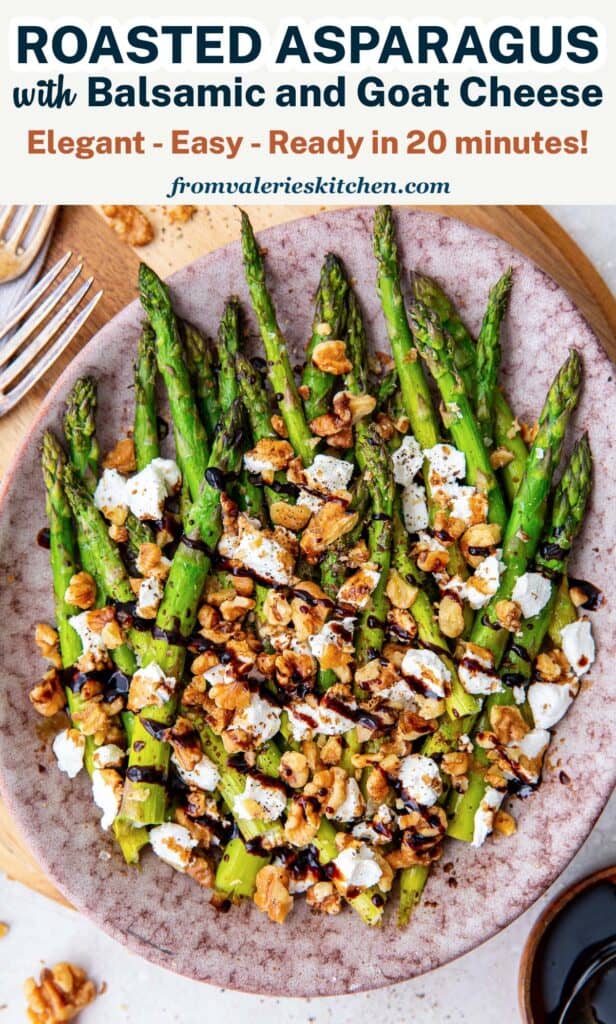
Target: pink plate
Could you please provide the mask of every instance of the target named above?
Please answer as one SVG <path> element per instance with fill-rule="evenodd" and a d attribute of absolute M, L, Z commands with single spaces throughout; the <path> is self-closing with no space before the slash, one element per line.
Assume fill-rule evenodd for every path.
<path fill-rule="evenodd" d="M 37 456 L 43 427 L 60 430 L 64 399 L 78 375 L 94 373 L 99 379 L 101 442 L 105 449 L 132 424 L 131 368 L 142 314 L 136 302 L 118 314 L 82 351 L 51 391 L 4 482 L 0 519 L 0 620 L 4 628 L 0 670 L 0 780 L 4 797 L 35 856 L 67 898 L 101 927 L 140 954 L 169 969 L 222 986 L 271 995 L 301 996 L 330 995 L 379 987 L 426 972 L 470 950 L 506 926 L 544 892 L 581 845 L 603 807 L 614 783 L 616 708 L 612 675 L 616 644 L 612 589 L 615 494 L 612 433 L 616 415 L 613 369 L 589 327 L 564 291 L 505 242 L 455 220 L 425 212 L 398 210 L 397 219 L 403 262 L 438 279 L 459 305 L 471 331 L 478 331 L 489 287 L 510 264 L 514 267 L 514 284 L 505 342 L 505 385 L 519 415 L 531 421 L 537 416 L 550 379 L 572 345 L 584 355 L 585 389 L 574 422 L 575 434 L 588 429 L 595 458 L 594 500 L 573 563 L 573 573 L 600 586 L 609 600 L 592 616 L 599 653 L 592 675 L 557 731 L 541 790 L 525 802 L 513 801 L 520 828 L 511 839 L 492 838 L 481 851 L 451 842 L 428 884 L 424 900 L 407 931 L 399 932 L 389 911 L 381 929 L 369 930 L 348 910 L 335 918 L 311 916 L 301 899 L 283 927 L 273 925 L 249 903 L 223 916 L 214 910 L 202 889 L 146 852 L 139 871 L 125 867 L 107 834 L 102 834 L 85 775 L 71 783 L 56 769 L 49 735 L 43 735 L 26 693 L 42 667 L 32 641 L 36 621 L 54 621 L 47 553 L 36 545 L 36 533 L 45 524 L 44 493 Z M 261 236 L 280 321 L 298 358 L 309 335 L 312 302 L 322 257 L 330 249 L 339 254 L 357 283 L 372 340 L 378 349 L 387 347 L 374 284 L 375 270 L 371 247 L 371 209 L 327 213 L 271 229 Z M 170 280 L 177 311 L 213 335 L 227 295 L 236 291 L 249 308 L 237 243 L 196 261 Z"/>

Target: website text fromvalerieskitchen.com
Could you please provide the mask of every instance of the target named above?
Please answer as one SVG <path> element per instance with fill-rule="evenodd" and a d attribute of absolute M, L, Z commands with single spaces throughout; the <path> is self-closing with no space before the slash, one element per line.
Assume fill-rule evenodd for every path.
<path fill-rule="evenodd" d="M 256 19 L 238 4 L 233 17 L 213 12 L 133 18 L 116 0 L 105 17 L 72 16 L 50 19 L 42 4 L 32 3 L 27 13 L 4 21 L 5 71 L 4 98 L 5 188 L 15 200 L 65 201 L 69 179 L 72 202 L 96 202 L 104 192 L 124 202 L 228 202 L 231 196 L 266 196 L 268 202 L 305 201 L 305 197 L 339 197 L 346 203 L 363 203 L 367 197 L 396 196 L 414 202 L 519 202 L 612 201 L 610 84 L 615 76 L 607 61 L 610 36 L 616 28 L 616 14 L 605 10 L 535 16 L 521 2 L 518 17 L 503 16 L 481 0 L 463 18 L 450 1 L 431 16 L 375 18 L 361 1 L 353 15 L 338 16 L 317 0 L 308 19 L 298 19 L 277 3 Z"/>

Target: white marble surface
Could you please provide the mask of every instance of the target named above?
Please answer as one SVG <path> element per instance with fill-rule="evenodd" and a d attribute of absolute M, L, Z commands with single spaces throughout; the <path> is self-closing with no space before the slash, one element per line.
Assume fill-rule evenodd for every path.
<path fill-rule="evenodd" d="M 152 966 L 130 954 L 81 917 L 0 876 L 0 919 L 10 926 L 9 934 L 0 941 L 0 1024 L 16 1024 L 25 1020 L 22 982 L 29 974 L 37 974 L 41 966 L 65 959 L 80 963 L 96 981 L 106 981 L 108 991 L 81 1015 L 85 1024 L 201 1024 L 202 1020 L 245 1021 L 254 1024 L 363 1024 L 376 1020 L 384 1024 L 420 1018 L 423 1024 L 439 1024 L 481 1021 L 485 1024 L 515 1024 L 520 1020 L 517 1003 L 517 974 L 519 957 L 530 928 L 546 902 L 569 883 L 601 867 L 616 863 L 616 798 L 615 794 L 583 848 L 546 896 L 505 931 L 469 955 L 422 978 L 372 993 L 318 1000 L 285 1000 L 241 995 L 188 981 Z M 616 290 L 616 207 L 570 207 L 549 208 L 587 253 L 612 289 Z"/>

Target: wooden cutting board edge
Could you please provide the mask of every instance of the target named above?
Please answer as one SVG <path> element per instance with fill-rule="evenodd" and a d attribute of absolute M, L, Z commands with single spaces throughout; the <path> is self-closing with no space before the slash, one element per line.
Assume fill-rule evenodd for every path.
<path fill-rule="evenodd" d="M 65 366 L 103 324 L 135 297 L 138 262 L 143 259 L 164 277 L 201 255 L 236 239 L 239 235 L 238 215 L 235 207 L 202 207 L 186 225 L 171 226 L 160 208 L 142 208 L 156 226 L 156 237 L 149 246 L 132 250 L 112 232 L 99 211 L 92 207 L 63 207 L 56 226 L 47 260 L 49 266 L 69 249 L 84 262 L 84 273 L 95 274 L 96 286 L 104 288 L 104 296 L 77 339 L 69 347 L 63 358 L 28 397 L 0 423 L 0 472 L 4 471 L 11 455 L 23 439 L 42 399 Z M 455 217 L 501 237 L 534 261 L 563 287 L 591 324 L 610 358 L 616 361 L 616 300 L 589 259 L 565 231 L 542 206 L 428 206 L 434 212 Z M 7 876 L 48 897 L 70 906 L 34 860 L 5 806 L 0 802 L 0 868 Z M 319 212 L 323 207 L 286 206 L 250 207 L 250 215 L 257 230 Z"/>

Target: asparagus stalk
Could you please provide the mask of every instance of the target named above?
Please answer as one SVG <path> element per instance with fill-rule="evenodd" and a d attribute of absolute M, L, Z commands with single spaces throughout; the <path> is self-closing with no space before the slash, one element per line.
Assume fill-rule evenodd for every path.
<path fill-rule="evenodd" d="M 540 417 L 535 441 L 529 454 L 525 472 L 514 501 L 503 538 L 503 560 L 506 567 L 497 592 L 475 624 L 471 638 L 473 642 L 489 650 L 498 664 L 504 652 L 508 634 L 499 624 L 495 606 L 501 600 L 510 598 L 516 581 L 524 572 L 535 554 L 545 520 L 549 490 L 558 463 L 567 426 L 578 398 L 581 379 L 581 360 L 576 350 L 572 350 L 568 358 L 558 372 L 550 388 Z"/>
<path fill-rule="evenodd" d="M 375 211 L 373 241 L 375 255 L 377 262 L 377 289 L 381 302 L 400 386 L 413 433 L 423 449 L 432 448 L 439 440 L 439 427 L 426 377 L 420 362 L 406 314 L 400 283 L 400 272 L 392 211 L 390 206 L 381 206 Z"/>
<path fill-rule="evenodd" d="M 423 303 L 435 314 L 442 329 L 452 340 L 455 365 L 469 395 L 474 398 L 476 382 L 475 344 L 453 303 L 436 282 L 422 275 L 414 273 L 412 277 L 416 298 Z M 523 474 L 528 450 L 515 428 L 515 417 L 504 395 L 497 387 L 493 395 L 494 437 L 498 447 L 506 447 L 515 458 L 500 470 L 509 502 L 513 500 Z"/>
<path fill-rule="evenodd" d="M 476 358 L 476 391 L 475 404 L 477 418 L 485 444 L 489 447 L 493 442 L 493 415 L 494 397 L 501 357 L 500 331 L 501 323 L 506 311 L 512 280 L 512 271 L 510 267 L 490 290 L 487 307 L 477 341 Z"/>
<path fill-rule="evenodd" d="M 346 314 L 346 300 L 348 285 L 343 266 L 338 258 L 330 253 L 326 257 L 321 270 L 320 279 L 316 297 L 316 305 L 311 336 L 306 353 L 305 364 L 301 380 L 302 386 L 308 390 L 308 397 L 303 399 L 304 410 L 308 422 L 328 412 L 332 393 L 336 382 L 335 376 L 320 369 L 312 363 L 312 355 L 318 344 L 331 340 L 342 339 L 344 334 Z"/>
<path fill-rule="evenodd" d="M 50 533 L 50 553 L 55 605 L 55 614 L 63 666 L 68 669 L 81 655 L 81 642 L 78 635 L 69 623 L 70 616 L 78 614 L 79 609 L 67 603 L 64 596 L 72 577 L 78 570 L 78 556 L 71 512 L 62 484 L 63 473 L 66 463 L 66 456 L 51 431 L 45 431 L 42 444 L 42 469 L 46 492 L 46 509 Z"/>
<path fill-rule="evenodd" d="M 137 469 L 142 470 L 155 458 L 160 455 L 160 450 L 156 402 L 156 353 L 154 332 L 149 324 L 145 324 L 139 340 L 137 361 L 134 368 L 135 400 L 134 427 L 134 441 Z"/>
<path fill-rule="evenodd" d="M 263 261 L 250 221 L 246 213 L 241 213 L 241 236 L 245 275 L 267 358 L 269 374 L 275 396 L 288 433 L 290 443 L 305 465 L 309 465 L 313 459 L 313 439 L 306 420 L 289 360 L 286 342 L 277 321 L 275 310 L 267 286 Z"/>
<path fill-rule="evenodd" d="M 219 326 L 218 343 L 219 371 L 219 401 L 223 414 L 236 399 L 239 393 L 235 364 L 235 358 L 238 354 L 240 341 L 240 323 L 241 311 L 239 300 L 233 296 L 227 303 Z"/>
<path fill-rule="evenodd" d="M 96 426 L 95 422 L 97 399 L 95 378 L 87 376 L 76 381 L 69 395 L 64 418 L 64 430 L 71 460 L 88 491 L 93 494 L 97 484 L 99 473 L 100 450 L 96 437 Z"/>
<path fill-rule="evenodd" d="M 211 558 L 221 534 L 220 489 L 209 481 L 206 474 L 198 499 L 193 505 L 185 522 L 183 537 L 174 556 L 156 621 L 156 632 L 167 639 L 153 639 L 143 657 L 143 665 L 155 661 L 168 677 L 175 679 L 179 691 L 185 659 L 186 649 L 182 641 L 174 643 L 174 634 L 179 633 L 182 638 L 189 636 L 194 627 L 204 584 L 210 568 Z M 178 692 L 161 707 L 155 706 L 144 709 L 135 722 L 121 812 L 124 818 L 139 824 L 155 824 L 164 821 L 167 797 L 165 783 L 169 760 L 169 745 L 149 732 L 143 719 L 159 723 L 161 727 L 170 724 L 177 708 Z M 208 466 L 223 472 L 237 469 L 241 457 L 239 429 L 241 418 L 240 406 L 236 401 L 224 416 L 219 431 L 214 440 Z M 140 780 L 144 768 L 150 769 L 156 780 L 151 783 Z"/>
<path fill-rule="evenodd" d="M 505 504 L 468 395 L 455 366 L 452 345 L 426 306 L 416 302 L 413 308 L 411 316 L 415 336 L 419 350 L 426 361 L 437 384 L 448 414 L 448 428 L 455 445 L 466 455 L 466 475 L 470 484 L 481 487 L 488 496 L 488 519 L 504 527 L 507 521 Z"/>
<path fill-rule="evenodd" d="M 139 270 L 139 282 L 141 302 L 156 336 L 156 352 L 158 367 L 168 394 L 174 430 L 176 457 L 193 502 L 197 501 L 207 464 L 208 446 L 206 432 L 200 417 L 188 369 L 183 357 L 183 350 L 177 321 L 166 286 L 150 267 L 142 263 Z"/>
<path fill-rule="evenodd" d="M 182 325 L 182 332 L 184 343 L 184 353 L 192 382 L 199 411 L 210 443 L 212 442 L 221 414 L 221 408 L 218 393 L 218 387 L 211 344 L 201 334 L 195 327 L 184 321 Z"/>
<path fill-rule="evenodd" d="M 582 524 L 591 487 L 591 457 L 588 439 L 585 434 L 575 447 L 555 494 L 549 525 L 544 534 L 535 565 L 551 582 L 551 597 L 538 615 L 523 623 L 521 636 L 516 636 L 516 643 L 510 649 L 501 666 L 501 680 L 506 685 L 504 689 L 488 697 L 477 725 L 477 730 L 489 729 L 491 712 L 494 707 L 514 704 L 513 686 L 525 687 L 530 680 L 533 662 L 539 651 L 546 634 L 558 600 L 560 579 L 564 575 L 570 551 Z M 484 750 L 475 744 L 474 753 L 474 765 L 469 777 L 468 790 L 463 794 L 452 794 L 449 834 L 464 841 L 472 841 L 475 816 L 486 791 L 484 775 L 488 762 Z"/>

